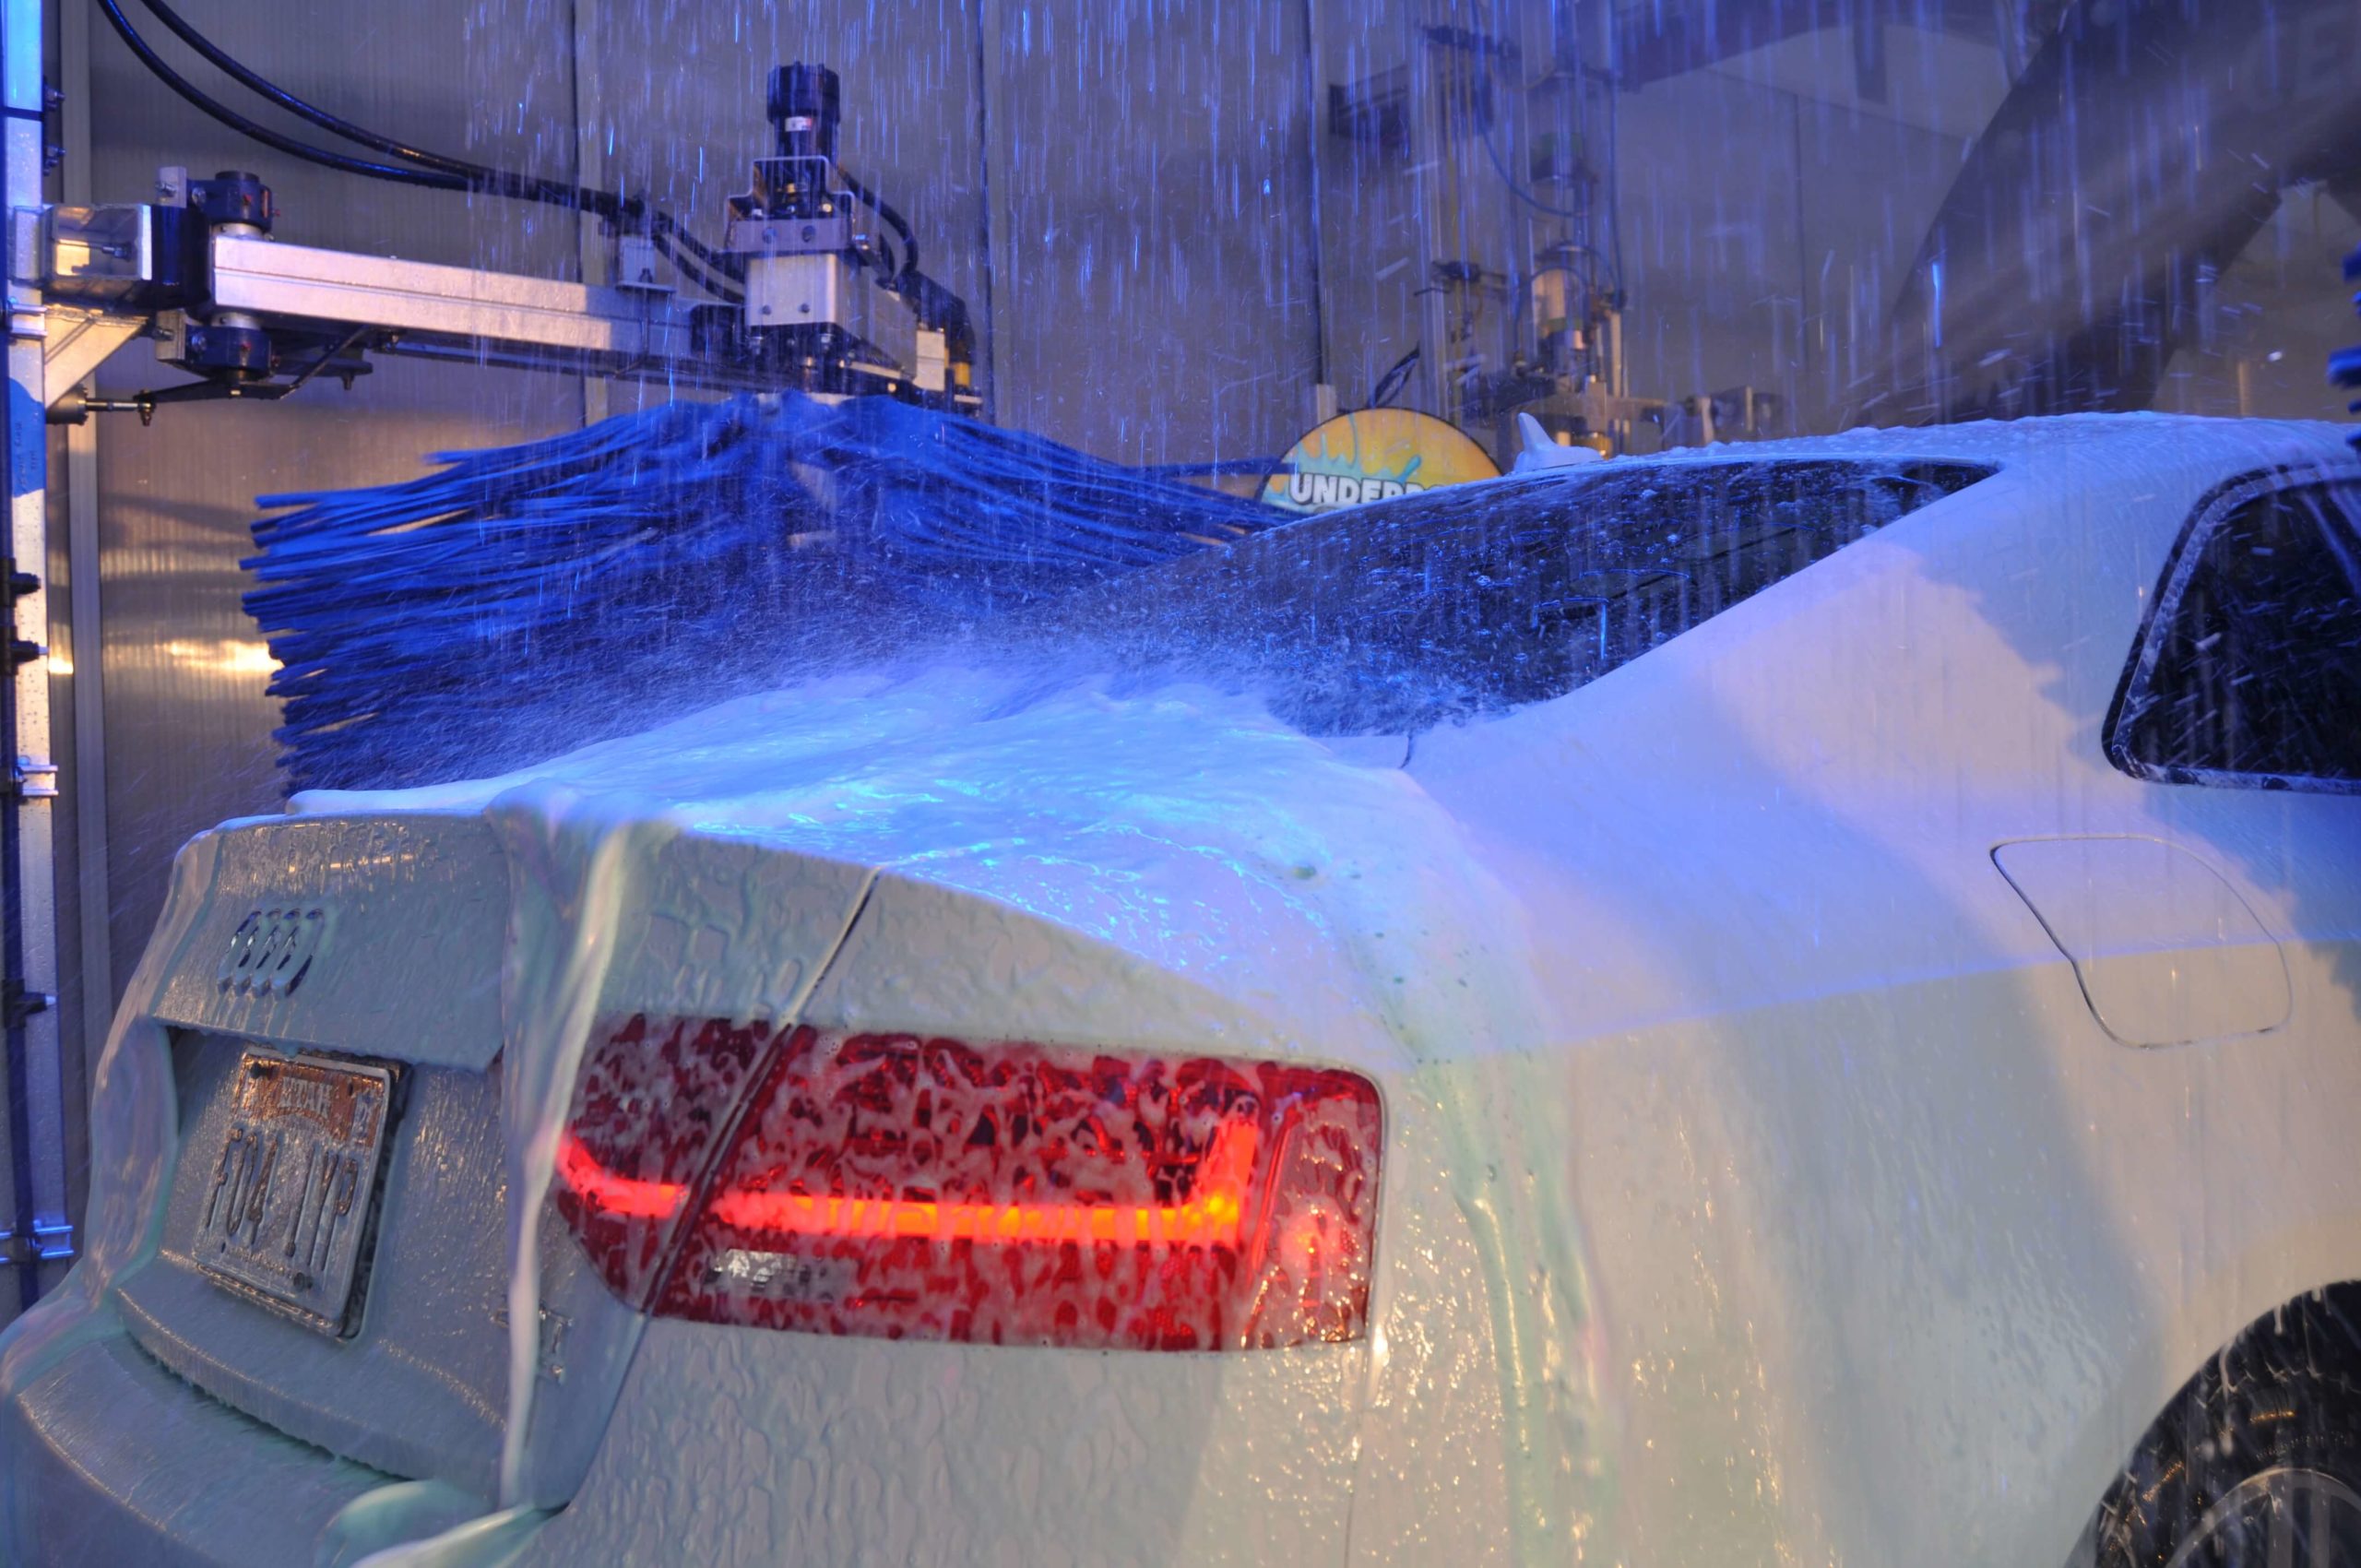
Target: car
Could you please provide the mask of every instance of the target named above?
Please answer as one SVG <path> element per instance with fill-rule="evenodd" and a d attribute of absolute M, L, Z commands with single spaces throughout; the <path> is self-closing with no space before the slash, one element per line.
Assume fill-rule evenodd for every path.
<path fill-rule="evenodd" d="M 493 779 L 387 792 L 313 793 L 189 843 L 98 1071 L 88 1248 L 66 1282 L 0 1338 L 0 1478 L 16 1562 L 275 1562 L 548 1563 L 1006 1562 L 2128 1564 L 2353 1560 L 2361 1534 L 2361 467 L 2335 426 L 2123 415 L 1851 433 L 1520 474 L 1318 517 L 1133 576 L 889 669 L 833 671 Z"/>

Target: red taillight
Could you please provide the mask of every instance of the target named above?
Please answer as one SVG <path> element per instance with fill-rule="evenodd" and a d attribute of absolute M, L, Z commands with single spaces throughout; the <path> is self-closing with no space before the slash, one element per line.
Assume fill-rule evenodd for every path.
<path fill-rule="evenodd" d="M 761 1048 L 767 1063 L 724 1153 L 718 1128 L 751 1073 L 739 1063 L 747 1033 L 716 1026 L 652 1026 L 637 1018 L 609 1032 L 588 1059 L 559 1156 L 557 1202 L 608 1278 L 626 1300 L 669 1316 L 833 1334 L 1093 1348 L 1219 1350 L 1358 1338 L 1365 1327 L 1381 1132 L 1376 1089 L 1354 1073 L 1261 1063 L 1124 1057 L 1020 1044 L 979 1048 L 950 1040 L 872 1035 L 829 1040 L 806 1028 L 774 1036 Z M 718 1070 L 686 1068 L 682 1045 L 718 1043 L 729 1058 Z"/>
<path fill-rule="evenodd" d="M 637 1307 L 653 1298 L 692 1185 L 719 1158 L 726 1119 L 780 1044 L 777 1032 L 766 1026 L 736 1027 L 718 1021 L 655 1020 L 635 1016 L 599 1027 L 577 1079 L 569 1123 L 560 1136 L 553 1192 L 563 1214 L 618 1293 Z"/>

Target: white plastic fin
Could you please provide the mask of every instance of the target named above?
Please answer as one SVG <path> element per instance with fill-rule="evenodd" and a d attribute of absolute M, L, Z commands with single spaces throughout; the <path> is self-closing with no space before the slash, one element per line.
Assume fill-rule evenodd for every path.
<path fill-rule="evenodd" d="M 1592 446 L 1559 444 L 1532 414 L 1521 411 L 1517 417 L 1521 438 L 1520 449 L 1513 464 L 1512 472 L 1525 472 L 1574 467 L 1601 461 L 1604 456 Z"/>

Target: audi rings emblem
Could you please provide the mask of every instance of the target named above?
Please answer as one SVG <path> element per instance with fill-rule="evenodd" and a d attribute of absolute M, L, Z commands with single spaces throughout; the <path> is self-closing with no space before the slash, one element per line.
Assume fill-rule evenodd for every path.
<path fill-rule="evenodd" d="M 225 994 L 245 996 L 291 996 L 304 980 L 323 950 L 330 920 L 327 909 L 315 904 L 275 908 L 256 908 L 247 915 L 232 933 L 218 974 L 219 988 Z"/>

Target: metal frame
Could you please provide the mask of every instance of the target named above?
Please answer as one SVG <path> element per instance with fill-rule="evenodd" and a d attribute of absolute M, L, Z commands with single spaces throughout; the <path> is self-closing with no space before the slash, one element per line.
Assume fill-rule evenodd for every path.
<path fill-rule="evenodd" d="M 776 388 L 777 374 L 714 353 L 699 340 L 695 306 L 669 291 L 616 288 L 293 244 L 224 229 L 206 239 L 208 306 L 279 327 L 348 332 L 368 351 L 606 377 L 660 379 L 672 386 L 724 390 Z M 152 208 L 53 208 L 44 218 L 20 207 L 12 215 L 14 287 L 30 303 L 18 308 L 33 325 L 27 337 L 46 362 L 32 372 L 34 406 L 49 409 L 76 395 L 99 362 L 133 339 L 157 331 L 161 314 L 130 302 L 126 284 L 140 278 L 136 267 L 98 276 L 79 263 L 94 247 L 84 224 L 114 232 L 125 215 Z M 39 289 L 52 291 L 44 312 Z"/>
<path fill-rule="evenodd" d="M 574 181 L 583 188 L 602 188 L 606 178 L 603 130 L 599 106 L 603 95 L 595 46 L 598 18 L 597 0 L 572 0 L 568 20 L 570 39 L 570 82 L 575 133 Z M 577 216 L 577 253 L 583 283 L 593 286 L 610 285 L 614 281 L 603 219 L 586 211 Z M 614 410 L 610 383 L 595 374 L 586 374 L 582 383 L 584 425 L 603 422 Z"/>
<path fill-rule="evenodd" d="M 47 569 L 47 320 L 42 291 L 13 264 L 6 282 L 8 398 L 6 422 L 9 494 L 8 552 L 16 578 L 6 594 L 11 618 L 5 719 L 11 747 L 0 810 L 0 949 L 7 989 L 0 996 L 6 1038 L 7 1139 L 5 1261 L 18 1269 L 19 1304 L 30 1306 L 42 1290 L 45 1267 L 73 1256 L 72 1231 L 67 1218 L 62 1061 L 54 995 L 57 980 L 53 821 L 56 769 L 51 757 L 46 589 L 39 578 Z M 40 0 L 0 0 L 0 194 L 10 215 L 41 208 L 43 193 L 43 29 Z"/>
<path fill-rule="evenodd" d="M 386 336 L 372 347 L 386 351 L 491 364 L 564 369 L 614 375 L 661 373 L 678 380 L 706 385 L 758 386 L 755 378 L 694 353 L 687 311 L 670 296 L 283 244 L 219 232 L 210 238 L 210 295 L 215 309 L 376 331 Z"/>
<path fill-rule="evenodd" d="M 43 405 L 53 407 L 89 380 L 108 357 L 143 333 L 148 324 L 138 319 L 114 315 L 100 310 L 51 305 L 45 314 Z"/>
<path fill-rule="evenodd" d="M 67 1171 L 89 1170 L 89 1092 L 111 1029 L 115 1002 L 107 780 L 99 493 L 99 422 L 89 421 L 65 428 L 65 548 L 73 750 L 62 769 L 61 783 L 74 805 L 70 869 L 75 893 L 75 1008 L 61 1014 L 61 1028 L 76 1027 L 77 1034 L 61 1040 Z M 58 10 L 58 85 L 65 97 L 60 108 L 60 196 L 66 202 L 91 201 L 91 106 L 89 101 L 91 6 L 68 2 Z M 68 1217 L 78 1228 L 87 1207 L 87 1180 L 68 1183 Z"/>

